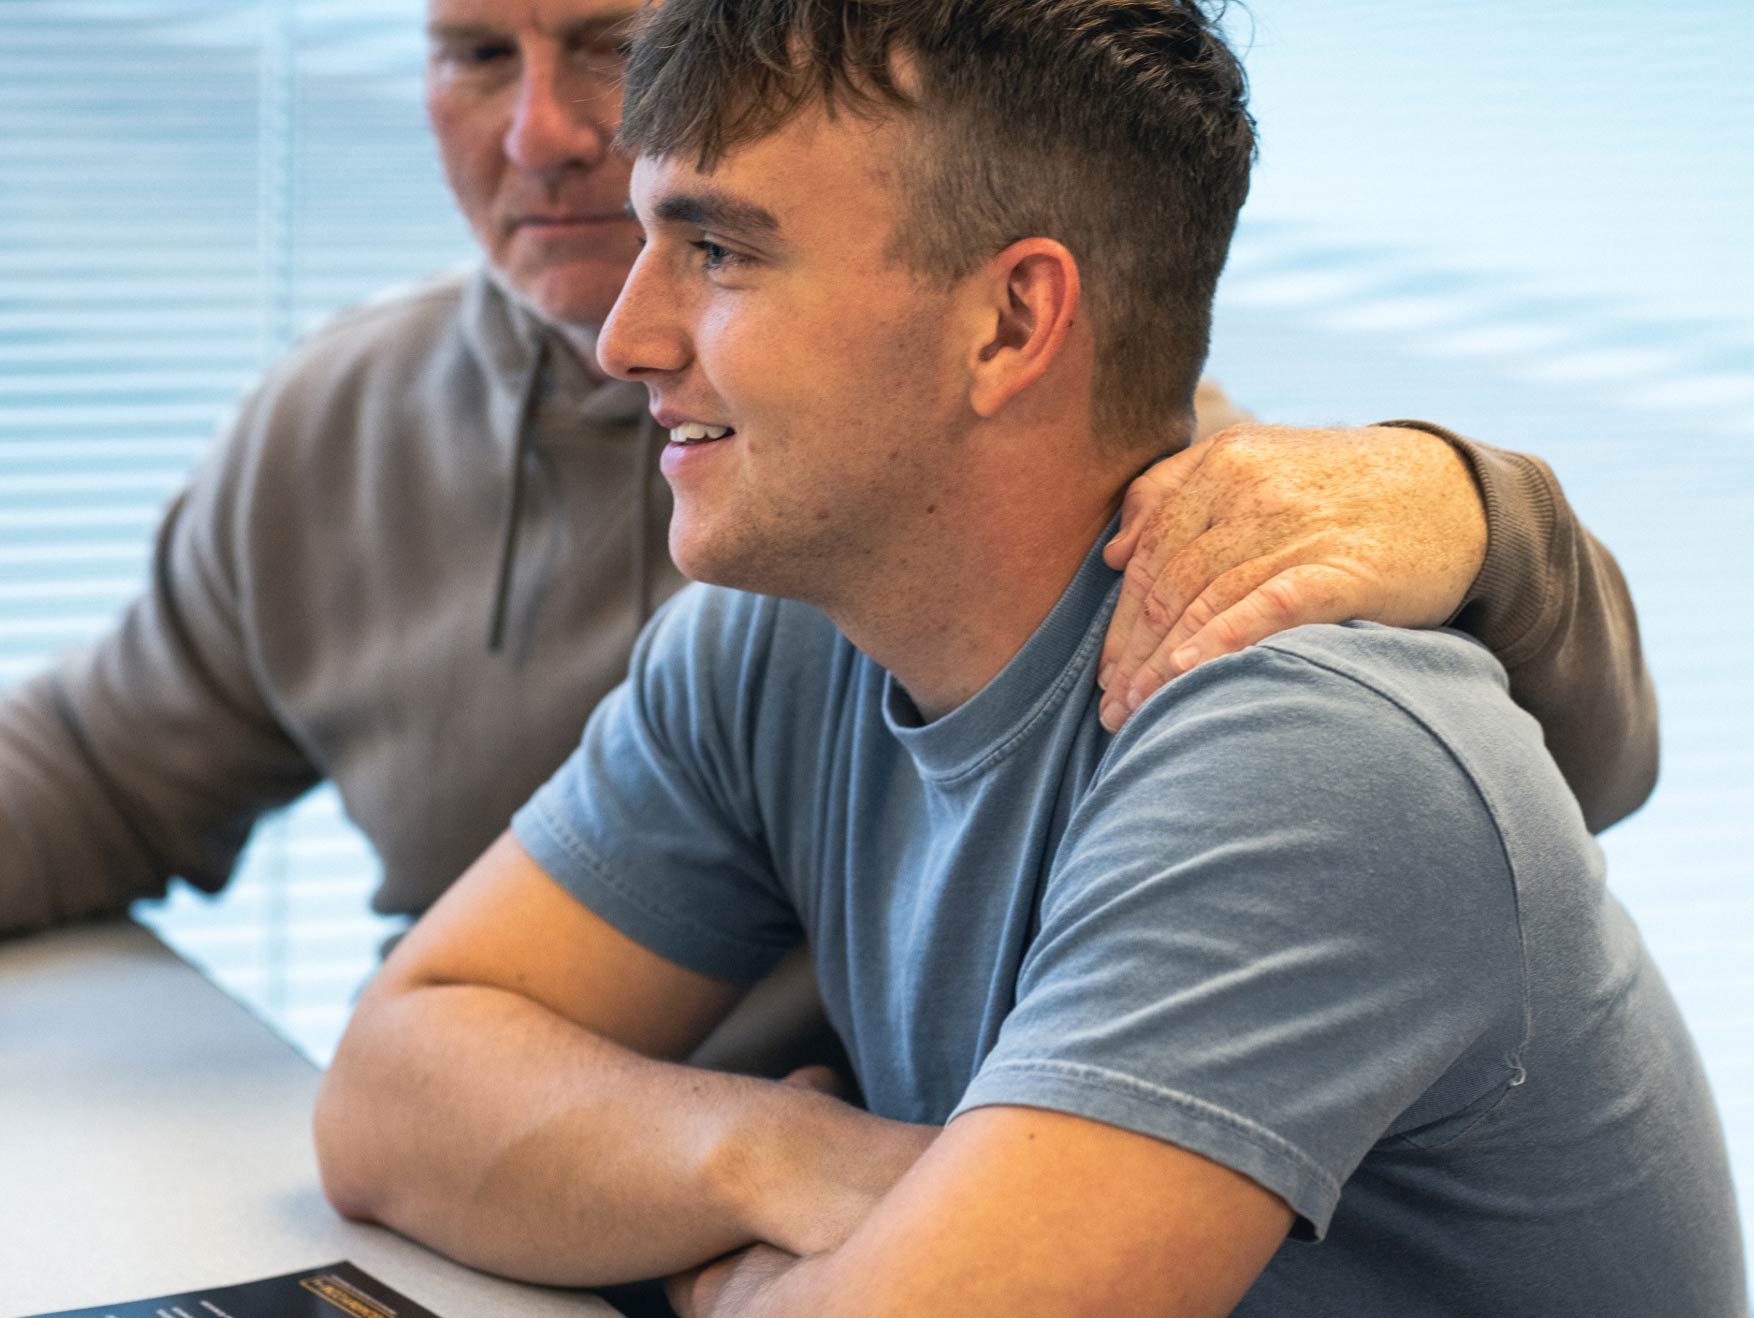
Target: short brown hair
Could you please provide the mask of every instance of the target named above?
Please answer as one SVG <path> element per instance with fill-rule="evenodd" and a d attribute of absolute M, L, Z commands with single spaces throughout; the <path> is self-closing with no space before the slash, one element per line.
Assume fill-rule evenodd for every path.
<path fill-rule="evenodd" d="M 659 157 L 690 153 L 709 171 L 732 149 L 769 135 L 808 103 L 865 114 L 900 108 L 920 113 L 922 150 L 906 171 L 907 216 L 892 240 L 896 257 L 924 276 L 954 281 L 1020 238 L 1043 235 L 1064 243 L 1078 261 L 1097 343 L 1095 426 L 1117 445 L 1176 446 L 1207 351 L 1213 295 L 1247 186 L 1256 143 L 1242 68 L 1217 31 L 1217 17 L 1195 0 L 663 0 L 644 14 L 632 49 L 620 139 L 624 150 Z M 896 81 L 896 57 L 908 59 L 916 86 L 905 92 Z"/>

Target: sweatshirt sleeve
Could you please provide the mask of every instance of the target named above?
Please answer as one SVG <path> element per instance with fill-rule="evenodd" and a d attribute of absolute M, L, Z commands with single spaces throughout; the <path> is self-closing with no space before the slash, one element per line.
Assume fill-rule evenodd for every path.
<path fill-rule="evenodd" d="M 1540 459 L 1479 444 L 1424 421 L 1396 420 L 1382 424 L 1421 429 L 1453 444 L 1469 464 L 1483 495 L 1488 523 L 1488 548 L 1482 568 L 1451 624 L 1482 640 L 1507 669 L 1512 697 L 1540 722 L 1549 750 L 1580 803 L 1591 831 L 1599 832 L 1636 810 L 1650 796 L 1658 770 L 1658 717 L 1654 690 L 1642 655 L 1636 614 L 1624 579 L 1611 553 L 1584 528 L 1567 503 L 1551 469 Z"/>
<path fill-rule="evenodd" d="M 290 800 L 315 783 L 320 775 L 276 720 L 254 671 L 247 634 L 246 590 L 231 543 L 248 512 L 248 486 L 259 425 L 248 409 L 232 433 L 169 508 L 157 535 L 148 587 L 97 645 L 10 691 L 0 705 L 0 935 L 21 933 L 77 918 L 120 912 L 132 899 L 160 894 L 174 875 L 212 892 L 224 885 L 259 813 Z"/>

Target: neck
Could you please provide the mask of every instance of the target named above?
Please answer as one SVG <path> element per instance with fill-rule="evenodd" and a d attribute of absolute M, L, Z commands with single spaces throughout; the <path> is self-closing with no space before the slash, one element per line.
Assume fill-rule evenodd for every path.
<path fill-rule="evenodd" d="M 953 514 L 925 518 L 868 560 L 869 570 L 857 572 L 835 599 L 816 601 L 856 647 L 897 677 L 927 721 L 942 717 L 972 697 L 999 673 L 1046 618 L 1120 505 L 1126 479 L 1133 473 L 1123 462 L 1119 474 L 1025 471 L 1003 479 L 965 482 L 969 497 L 959 499 L 954 489 L 937 490 L 938 501 Z"/>
<path fill-rule="evenodd" d="M 600 326 L 566 321 L 549 314 L 519 288 L 496 266 L 489 261 L 486 268 L 489 276 L 502 294 L 531 317 L 552 330 L 594 381 L 606 379 L 598 363 L 596 352 Z"/>

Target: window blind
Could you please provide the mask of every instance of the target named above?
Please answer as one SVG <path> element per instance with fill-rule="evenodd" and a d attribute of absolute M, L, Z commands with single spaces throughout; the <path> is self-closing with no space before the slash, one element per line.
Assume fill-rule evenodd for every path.
<path fill-rule="evenodd" d="M 1754 21 L 1733 0 L 1706 0 L 1659 16 L 1627 0 L 1377 4 L 1359 0 L 1255 0 L 1229 20 L 1251 67 L 1264 154 L 1220 299 L 1213 371 L 1265 419 L 1322 424 L 1418 414 L 1551 460 L 1583 518 L 1614 550 L 1634 590 L 1663 709 L 1664 777 L 1650 805 L 1605 836 L 1612 890 L 1633 910 L 1679 998 L 1714 1079 L 1751 1225 L 1754 1200 L 1754 702 L 1748 691 L 1754 628 L 1743 585 L 1754 517 L 1754 249 L 1745 240 L 1754 197 Z M 466 258 L 470 246 L 440 181 L 419 109 L 422 6 L 415 0 L 10 0 L 0 7 L 0 687 L 97 634 L 140 581 L 156 514 L 254 373 L 333 309 Z M 325 1060 L 384 929 L 364 912 L 374 863 L 324 791 L 262 828 L 238 879 L 217 903 L 182 895 L 142 914 L 313 1056 Z"/>
<path fill-rule="evenodd" d="M 254 376 L 298 336 L 343 306 L 466 260 L 471 246 L 441 180 L 420 107 L 424 6 L 417 0 L 10 0 L 0 7 L 0 687 L 37 670 L 56 653 L 92 640 L 141 586 L 157 516 Z M 231 886 L 218 902 L 184 889 L 138 913 L 313 1057 L 326 1059 L 389 925 L 367 911 L 376 863 L 324 789 L 260 827 Z"/>

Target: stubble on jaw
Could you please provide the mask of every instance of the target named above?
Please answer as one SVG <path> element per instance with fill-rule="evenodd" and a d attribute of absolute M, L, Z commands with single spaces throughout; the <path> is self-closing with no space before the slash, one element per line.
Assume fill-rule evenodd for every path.
<path fill-rule="evenodd" d="M 692 578 L 743 590 L 804 600 L 836 619 L 850 613 L 889 612 L 888 597 L 914 594 L 897 588 L 903 580 L 915 581 L 945 554 L 945 534 L 961 500 L 975 496 L 957 477 L 961 429 L 955 382 L 947 378 L 941 335 L 929 332 L 928 313 L 876 326 L 860 336 L 857 359 L 870 367 L 861 374 L 871 385 L 848 410 L 864 420 L 823 444 L 812 444 L 812 478 L 784 502 L 763 501 L 760 489 L 743 492 L 755 514 L 738 526 L 707 535 L 698 547 L 673 533 L 672 548 L 680 568 Z"/>

